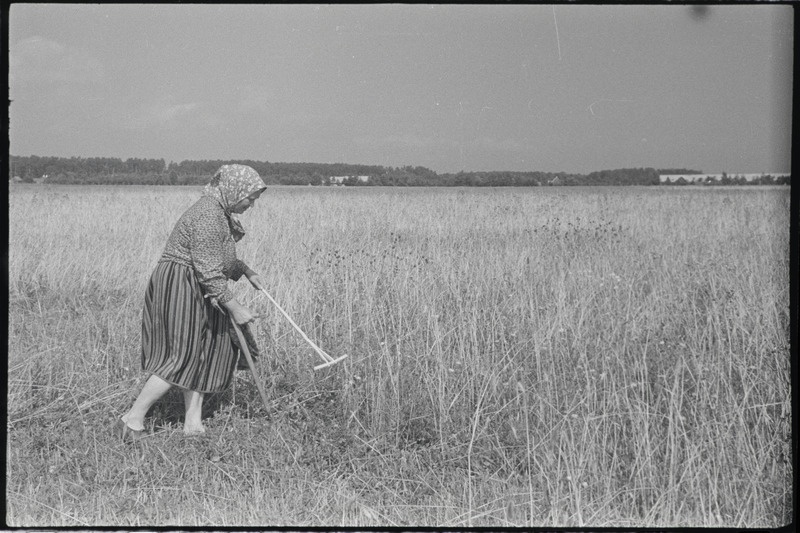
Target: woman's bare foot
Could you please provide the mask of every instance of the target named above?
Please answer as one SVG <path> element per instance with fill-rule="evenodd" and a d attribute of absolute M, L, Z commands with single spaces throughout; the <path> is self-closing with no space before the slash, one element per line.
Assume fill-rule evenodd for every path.
<path fill-rule="evenodd" d="M 144 435 L 144 430 L 138 430 L 134 429 L 123 419 L 118 419 L 115 426 L 115 430 L 123 443 L 129 443 L 139 441 Z"/>
<path fill-rule="evenodd" d="M 147 380 L 140 393 L 130 410 L 124 415 L 121 418 L 130 429 L 134 431 L 140 431 L 144 430 L 144 419 L 150 407 L 170 389 L 172 385 L 153 373 Z"/>
<path fill-rule="evenodd" d="M 129 412 L 121 417 L 121 419 L 129 429 L 133 431 L 140 432 L 144 430 L 143 419 L 134 419 Z"/>
<path fill-rule="evenodd" d="M 205 427 L 201 424 L 194 423 L 190 423 L 187 421 L 184 425 L 184 434 L 187 436 L 194 436 L 201 435 L 205 433 Z"/>
<path fill-rule="evenodd" d="M 201 435 L 205 433 L 205 429 L 202 423 L 202 407 L 204 394 L 195 391 L 183 390 L 186 410 L 185 416 L 184 434 L 188 436 L 195 435 Z"/>

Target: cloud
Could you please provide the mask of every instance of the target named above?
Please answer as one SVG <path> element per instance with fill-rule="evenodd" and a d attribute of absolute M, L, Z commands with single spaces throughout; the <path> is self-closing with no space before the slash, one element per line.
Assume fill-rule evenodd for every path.
<path fill-rule="evenodd" d="M 130 130 L 143 130 L 147 129 L 183 126 L 185 122 L 195 122 L 198 117 L 205 116 L 199 112 L 200 103 L 192 102 L 173 104 L 165 102 L 156 102 L 141 105 L 132 111 L 120 113 L 115 120 L 120 128 Z"/>
<path fill-rule="evenodd" d="M 353 139 L 353 143 L 360 148 L 389 150 L 400 149 L 419 151 L 432 150 L 449 150 L 460 149 L 479 150 L 501 154 L 515 154 L 523 152 L 529 148 L 527 139 L 522 140 L 512 139 L 499 139 L 487 136 L 468 138 L 461 140 L 450 138 L 419 135 L 407 133 L 399 135 L 377 136 L 362 135 Z"/>
<path fill-rule="evenodd" d="M 364 148 L 369 148 L 392 149 L 399 148 L 419 150 L 420 149 L 441 149 L 445 148 L 449 149 L 456 148 L 461 144 L 458 141 L 445 138 L 439 138 L 431 136 L 423 136 L 407 133 L 400 135 L 376 136 L 368 136 L 364 135 L 355 137 L 353 141 L 355 145 Z"/>
<path fill-rule="evenodd" d="M 38 36 L 34 36 L 17 42 L 9 48 L 9 82 L 12 86 L 17 83 L 65 83 L 91 83 L 103 80 L 104 76 L 103 64 L 89 52 L 80 49 L 68 47 L 56 41 Z"/>
<path fill-rule="evenodd" d="M 525 143 L 517 139 L 497 139 L 493 137 L 482 137 L 472 142 L 473 145 L 494 152 L 505 152 L 516 153 L 526 149 Z"/>
<path fill-rule="evenodd" d="M 272 91 L 264 87 L 250 85 L 240 88 L 240 97 L 237 108 L 237 111 L 241 113 L 267 113 L 275 110 L 277 99 Z"/>

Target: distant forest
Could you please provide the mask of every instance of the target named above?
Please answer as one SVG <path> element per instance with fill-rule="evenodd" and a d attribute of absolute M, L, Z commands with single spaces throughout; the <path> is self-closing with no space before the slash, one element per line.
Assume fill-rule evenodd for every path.
<path fill-rule="evenodd" d="M 55 157 L 25 156 L 9 156 L 9 180 L 63 184 L 160 185 L 202 185 L 207 183 L 221 165 L 238 162 L 253 167 L 268 185 L 329 185 L 333 183 L 349 186 L 533 186 L 560 185 L 567 186 L 584 185 L 659 185 L 659 174 L 702 174 L 698 170 L 638 168 L 606 170 L 584 174 L 497 171 L 445 173 L 441 174 L 421 166 L 387 167 L 373 165 L 269 162 L 246 160 L 190 160 L 166 163 L 164 159 Z"/>

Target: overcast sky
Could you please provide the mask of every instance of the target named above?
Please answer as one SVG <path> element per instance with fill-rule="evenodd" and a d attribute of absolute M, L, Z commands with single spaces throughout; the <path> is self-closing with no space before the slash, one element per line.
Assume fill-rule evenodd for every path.
<path fill-rule="evenodd" d="M 425 166 L 439 172 L 505 170 L 586 173 L 598 170 L 635 167 L 684 167 L 708 172 L 790 172 L 793 11 L 788 5 L 713 6 L 703 11 L 688 6 L 494 5 L 31 5 L 15 4 L 9 11 L 11 155 L 162 158 L 168 163 L 191 159 L 250 159 L 263 161 Z"/>

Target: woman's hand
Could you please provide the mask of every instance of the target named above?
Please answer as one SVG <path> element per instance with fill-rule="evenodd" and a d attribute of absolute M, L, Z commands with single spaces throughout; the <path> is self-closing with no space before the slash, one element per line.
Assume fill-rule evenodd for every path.
<path fill-rule="evenodd" d="M 251 284 L 255 289 L 260 291 L 265 290 L 260 277 L 256 272 L 250 271 L 246 275 Z"/>
<path fill-rule="evenodd" d="M 254 321 L 256 317 L 248 308 L 242 305 L 236 299 L 232 299 L 221 305 L 226 307 L 236 324 L 241 326 Z"/>

